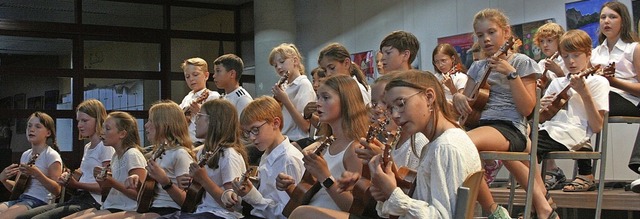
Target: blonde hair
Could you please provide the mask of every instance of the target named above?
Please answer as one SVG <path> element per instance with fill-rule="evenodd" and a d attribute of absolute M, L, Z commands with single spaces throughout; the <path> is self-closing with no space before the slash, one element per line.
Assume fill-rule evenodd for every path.
<path fill-rule="evenodd" d="M 36 111 L 30 115 L 29 120 L 33 118 L 38 118 L 41 124 L 50 132 L 50 136 L 47 137 L 46 141 L 51 141 L 51 146 L 54 150 L 59 152 L 60 151 L 56 140 L 56 127 L 54 119 L 50 116 L 44 112 Z M 27 130 L 28 128 L 28 120 L 27 122 Z"/>
<path fill-rule="evenodd" d="M 540 47 L 540 40 L 542 40 L 542 38 L 552 38 L 559 41 L 560 37 L 564 34 L 565 31 L 564 31 L 563 27 L 556 23 L 551 23 L 551 22 L 543 25 L 538 28 L 536 33 L 535 33 L 533 41 L 536 46 Z"/>
<path fill-rule="evenodd" d="M 88 99 L 79 104 L 77 108 L 77 112 L 81 112 L 88 115 L 96 120 L 95 129 L 95 133 L 99 136 L 104 134 L 103 124 L 107 116 L 107 114 L 104 105 L 99 101 L 95 99 Z M 80 133 L 78 139 L 81 140 L 91 136 L 81 136 Z"/>
<path fill-rule="evenodd" d="M 200 109 L 209 116 L 209 120 L 207 128 L 207 133 L 205 139 L 204 151 L 211 151 L 209 152 L 220 151 L 207 161 L 207 164 L 210 168 L 215 169 L 219 167 L 219 161 L 221 156 L 225 156 L 219 148 L 232 148 L 241 154 L 246 164 L 248 163 L 248 156 L 245 148 L 240 140 L 240 135 L 241 131 L 239 125 L 237 112 L 235 108 L 228 100 L 220 99 L 216 99 L 205 102 Z"/>
<path fill-rule="evenodd" d="M 181 65 L 181 69 L 185 70 L 187 66 L 188 65 L 192 65 L 198 67 L 200 67 L 204 72 L 208 72 L 208 66 L 207 62 L 203 59 L 198 57 L 193 57 L 195 58 L 190 58 L 183 61 Z"/>
<path fill-rule="evenodd" d="M 272 124 L 276 117 L 280 119 L 280 124 L 279 129 L 282 130 L 283 126 L 283 116 L 280 105 L 278 103 L 273 97 L 267 96 L 262 96 L 255 99 L 245 107 L 240 117 L 240 125 L 248 125 L 254 122 L 259 121 L 266 121 Z"/>
<path fill-rule="evenodd" d="M 484 20 L 488 20 L 493 22 L 497 24 L 500 28 L 504 30 L 508 30 L 510 34 L 511 33 L 509 24 L 509 20 L 508 18 L 501 10 L 492 8 L 487 8 L 482 10 L 475 14 L 473 24 L 474 29 L 475 29 L 477 24 L 481 21 Z"/>
<path fill-rule="evenodd" d="M 194 156 L 192 150 L 193 148 L 191 140 L 188 133 L 188 124 L 181 108 L 175 102 L 169 101 L 163 101 L 153 104 L 149 111 L 149 120 L 151 120 L 156 130 L 156 134 L 155 139 L 150 139 L 154 145 L 161 144 L 160 139 L 164 139 L 168 142 L 167 149 L 173 149 L 182 146 L 193 158 Z M 154 147 L 153 151 L 154 151 L 158 148 Z"/>
<path fill-rule="evenodd" d="M 280 55 L 283 59 L 290 58 L 297 58 L 299 64 L 295 66 L 299 70 L 301 75 L 304 75 L 305 71 L 305 68 L 303 64 L 302 57 L 299 51 L 295 45 L 293 44 L 287 43 L 283 43 L 278 46 L 272 49 L 269 56 L 269 64 L 274 67 L 276 63 L 275 59 L 275 55 Z"/>
<path fill-rule="evenodd" d="M 140 138 L 138 132 L 138 126 L 136 118 L 132 116 L 128 113 L 119 111 L 115 111 L 110 113 L 109 113 L 105 120 L 108 119 L 114 119 L 115 125 L 118 131 L 124 131 L 128 134 L 122 139 L 122 145 L 125 148 L 134 148 L 138 150 L 143 154 L 143 150 L 139 144 L 140 142 Z"/>
<path fill-rule="evenodd" d="M 340 99 L 340 113 L 342 121 L 342 129 L 346 132 L 346 136 L 352 139 L 357 139 L 365 135 L 367 131 L 368 117 L 367 119 L 368 112 L 362 100 L 362 95 L 356 82 L 351 77 L 344 75 L 334 75 L 327 78 L 322 84 L 328 87 L 336 92 Z"/>

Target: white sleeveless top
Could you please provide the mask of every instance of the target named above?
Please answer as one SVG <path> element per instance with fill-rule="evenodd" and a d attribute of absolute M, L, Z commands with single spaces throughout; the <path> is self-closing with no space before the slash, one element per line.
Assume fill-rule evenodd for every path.
<path fill-rule="evenodd" d="M 353 144 L 353 140 L 345 149 L 337 154 L 333 155 L 330 154 L 328 149 L 323 153 L 323 157 L 326 161 L 329 169 L 334 179 L 337 179 L 341 177 L 342 173 L 346 171 L 343 163 L 345 151 Z M 309 205 L 319 207 L 340 211 L 340 209 L 328 193 L 326 188 L 322 187 L 319 192 L 314 195 L 310 201 Z"/>

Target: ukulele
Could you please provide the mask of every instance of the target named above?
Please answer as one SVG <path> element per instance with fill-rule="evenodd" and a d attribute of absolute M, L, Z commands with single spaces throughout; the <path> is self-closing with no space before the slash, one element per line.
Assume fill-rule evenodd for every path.
<path fill-rule="evenodd" d="M 110 173 L 109 174 L 111 164 L 109 163 L 108 165 L 104 167 L 96 177 L 97 178 L 106 179 L 106 177 L 109 177 Z M 110 186 L 106 186 L 100 185 L 101 189 L 101 199 L 103 203 L 106 199 L 112 187 Z"/>
<path fill-rule="evenodd" d="M 414 170 L 406 166 L 400 167 L 394 167 L 393 172 L 395 173 L 397 184 L 397 186 L 401 188 L 405 194 L 409 194 L 414 185 L 414 182 L 417 176 L 417 172 Z M 400 135 L 402 131 L 401 127 L 398 127 L 396 134 L 387 133 L 388 138 L 394 139 L 392 141 L 388 141 L 385 143 L 385 147 L 383 151 L 382 160 L 382 168 L 386 167 L 387 163 L 393 160 L 391 155 L 391 151 L 396 148 L 399 141 Z"/>
<path fill-rule="evenodd" d="M 186 196 L 182 206 L 181 211 L 186 212 L 190 212 L 188 213 L 194 212 L 197 206 L 202 200 L 205 191 L 200 183 L 191 180 L 189 187 L 185 188 Z M 216 152 L 209 151 L 201 155 L 198 164 L 201 168 L 204 167 L 208 160 L 215 154 L 220 150 L 216 150 Z"/>
<path fill-rule="evenodd" d="M 83 174 L 79 169 L 72 171 L 68 168 L 64 168 L 63 172 L 66 172 L 67 174 L 62 180 L 63 184 L 62 185 L 62 189 L 60 197 L 60 201 L 62 202 L 66 201 L 65 198 L 66 194 L 69 193 L 69 195 L 73 195 L 77 193 L 77 189 L 69 187 L 68 184 L 71 178 L 72 178 L 76 181 L 78 181 Z"/>
<path fill-rule="evenodd" d="M 138 204 L 137 213 L 144 213 L 148 212 L 156 195 L 156 190 L 155 192 L 157 182 L 151 177 L 147 174 L 145 181 L 140 188 L 138 192 L 137 200 Z M 166 143 L 160 145 L 156 151 L 152 155 L 150 159 L 154 161 L 160 158 L 164 155 L 165 151 Z"/>
<path fill-rule="evenodd" d="M 554 95 L 552 99 L 551 104 L 547 106 L 540 109 L 539 123 L 549 120 L 557 114 L 559 110 L 564 108 L 568 101 L 570 97 L 567 93 L 570 87 L 570 83 L 566 83 L 568 84 L 559 92 Z M 601 65 L 597 65 L 593 67 L 586 69 L 578 74 L 579 77 L 587 77 L 594 74 L 599 75 L 606 77 L 613 77 L 615 73 L 615 63 L 611 63 L 601 71 L 597 71 L 600 69 Z"/>
<path fill-rule="evenodd" d="M 289 202 L 287 203 L 282 212 L 285 217 L 289 217 L 289 216 L 294 209 L 301 205 L 308 205 L 311 199 L 321 188 L 320 184 L 306 169 L 300 181 L 292 191 L 288 191 L 290 198 Z M 321 144 L 314 150 L 314 155 L 321 156 L 325 149 L 331 145 L 335 141 L 335 137 L 331 136 L 325 138 Z"/>
<path fill-rule="evenodd" d="M 491 67 L 488 67 L 485 73 L 479 82 L 476 83 L 472 78 L 469 78 L 466 86 L 463 92 L 464 95 L 471 99 L 469 104 L 473 111 L 466 115 L 460 116 L 459 124 L 463 124 L 466 128 L 477 127 L 480 117 L 481 113 L 484 109 L 489 97 L 490 87 L 487 81 L 492 69 Z M 513 45 L 514 44 L 513 37 L 510 37 L 505 44 L 501 46 L 499 50 L 491 58 L 496 58 L 504 54 L 506 55 Z"/>
<path fill-rule="evenodd" d="M 376 213 L 375 206 L 377 203 L 373 198 L 369 190 L 371 186 L 371 176 L 368 164 L 363 164 L 361 172 L 361 177 L 356 182 L 352 191 L 353 197 L 353 201 L 351 206 L 348 212 L 356 215 L 373 216 L 377 215 L 367 215 L 370 213 Z M 390 122 L 390 118 L 388 116 L 383 120 L 378 120 L 369 126 L 366 138 L 366 142 L 369 143 L 384 130 L 385 126 Z"/>
<path fill-rule="evenodd" d="M 15 179 L 15 183 L 12 189 L 11 194 L 9 200 L 14 200 L 18 199 L 20 195 L 24 192 L 29 184 L 31 178 L 30 176 L 26 174 L 22 174 L 22 172 L 18 172 Z M 33 153 L 30 158 L 26 165 L 31 166 L 35 164 L 36 160 L 39 156 L 39 154 L 35 153 Z"/>
<path fill-rule="evenodd" d="M 276 86 L 280 87 L 280 88 L 284 90 L 287 88 L 284 85 L 288 83 L 289 72 L 287 70 L 280 78 L 276 84 Z M 279 102 L 282 107 L 282 102 L 278 101 L 278 104 Z"/>
<path fill-rule="evenodd" d="M 539 80 L 538 87 L 544 90 L 545 89 L 547 88 L 551 80 L 549 80 L 548 73 L 548 69 L 545 68 L 540 79 Z M 552 62 L 559 56 L 559 52 L 556 51 L 552 56 L 547 59 L 547 62 Z"/>
<path fill-rule="evenodd" d="M 191 102 L 192 103 L 202 104 L 208 99 L 209 95 L 209 90 L 205 88 L 201 95 L 196 99 Z M 187 121 L 187 123 L 191 123 L 192 112 L 191 109 L 191 104 L 190 104 L 184 108 L 183 107 L 183 111 Z"/>

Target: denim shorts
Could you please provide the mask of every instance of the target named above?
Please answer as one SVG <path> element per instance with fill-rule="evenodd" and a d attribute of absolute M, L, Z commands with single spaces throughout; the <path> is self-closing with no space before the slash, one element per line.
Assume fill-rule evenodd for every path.
<path fill-rule="evenodd" d="M 4 202 L 1 204 L 6 204 L 8 208 L 9 207 L 10 207 L 17 204 L 21 204 L 27 206 L 28 209 L 30 209 L 45 205 L 47 204 L 47 203 L 34 197 L 27 195 L 24 194 L 20 195 L 18 199 L 10 201 Z"/>

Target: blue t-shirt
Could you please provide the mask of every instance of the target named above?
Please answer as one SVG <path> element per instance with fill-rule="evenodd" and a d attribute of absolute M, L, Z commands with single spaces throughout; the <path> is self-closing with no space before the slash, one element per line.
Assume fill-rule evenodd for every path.
<path fill-rule="evenodd" d="M 523 135 L 527 136 L 526 131 L 526 117 L 521 115 L 517 110 L 514 99 L 512 95 L 509 82 L 505 74 L 492 71 L 488 79 L 488 82 L 490 86 L 490 93 L 488 101 L 481 115 L 480 120 L 497 120 L 510 121 Z M 532 74 L 536 74 L 536 78 L 540 78 L 541 72 L 538 65 L 534 60 L 523 54 L 515 53 L 512 59 L 508 60 L 508 63 L 514 67 L 521 78 L 526 77 Z M 473 63 L 468 72 L 469 77 L 477 81 L 481 80 L 485 73 L 488 66 L 488 60 L 481 60 Z"/>

